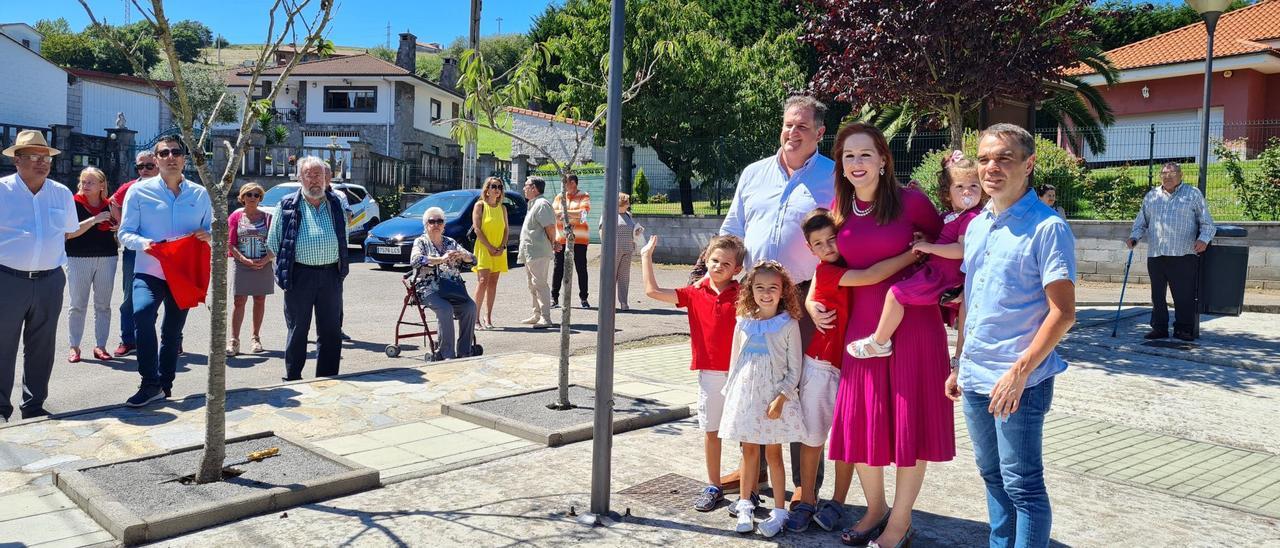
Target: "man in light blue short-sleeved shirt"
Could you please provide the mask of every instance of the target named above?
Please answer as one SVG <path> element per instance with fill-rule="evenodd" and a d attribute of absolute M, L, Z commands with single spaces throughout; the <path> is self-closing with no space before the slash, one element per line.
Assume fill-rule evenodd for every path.
<path fill-rule="evenodd" d="M 983 189 L 991 198 L 986 208 L 973 220 L 966 231 L 962 270 L 966 273 L 964 303 L 959 322 L 958 356 L 946 385 L 948 397 L 962 401 L 979 471 L 986 485 L 991 546 L 1048 547 L 1052 518 L 1050 502 L 1043 480 L 1043 421 L 1052 401 L 1054 376 L 1066 369 L 1066 363 L 1053 349 L 1074 322 L 1075 278 L 1074 238 L 1068 224 L 1029 190 L 1029 177 L 1035 162 L 1034 138 L 1025 130 L 1012 124 L 996 124 L 983 132 L 978 147 L 979 175 Z"/>

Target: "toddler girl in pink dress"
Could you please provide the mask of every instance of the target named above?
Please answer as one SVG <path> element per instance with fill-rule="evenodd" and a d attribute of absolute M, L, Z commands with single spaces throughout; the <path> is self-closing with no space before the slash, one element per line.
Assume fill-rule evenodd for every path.
<path fill-rule="evenodd" d="M 876 331 L 870 336 L 851 342 L 846 349 L 852 356 L 862 359 L 892 355 L 892 336 L 904 317 L 904 305 L 937 306 L 943 294 L 964 284 L 964 275 L 960 270 L 964 250 L 963 245 L 964 234 L 970 221 L 977 215 L 986 198 L 981 189 L 977 173 L 977 165 L 958 150 L 943 159 L 943 166 L 938 176 L 941 199 L 951 205 L 952 211 L 945 214 L 943 227 L 936 242 L 919 241 L 912 246 L 916 253 L 934 255 L 915 274 L 893 285 L 886 295 L 883 309 Z"/>

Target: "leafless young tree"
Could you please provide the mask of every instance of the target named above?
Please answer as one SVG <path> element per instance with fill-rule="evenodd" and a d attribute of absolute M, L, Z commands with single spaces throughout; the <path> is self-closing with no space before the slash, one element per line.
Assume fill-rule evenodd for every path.
<path fill-rule="evenodd" d="M 331 20 L 335 0 L 271 0 L 267 12 L 269 20 L 264 44 L 252 66 L 248 92 L 242 97 L 222 95 L 212 112 L 217 113 L 223 101 L 241 101 L 239 132 L 233 142 L 224 140 L 216 145 L 225 147 L 228 161 L 221 173 L 215 175 L 205 148 L 213 127 L 213 119 L 196 121 L 176 51 L 170 22 L 165 13 L 164 0 L 148 0 L 149 7 L 143 7 L 143 0 L 129 0 L 154 28 L 157 39 L 173 75 L 173 93 L 169 94 L 148 77 L 134 44 L 129 44 L 122 33 L 97 18 L 86 0 L 78 0 L 94 24 L 118 48 L 126 52 L 136 74 L 146 79 L 174 115 L 202 184 L 211 196 L 215 219 L 213 223 L 210 314 L 211 321 L 206 402 L 206 427 L 204 451 L 200 467 L 195 476 L 197 483 L 220 482 L 225 458 L 226 356 L 220 349 L 226 344 L 226 334 L 228 206 L 226 198 L 232 190 L 247 148 L 256 114 L 272 106 L 282 85 L 273 86 L 267 97 L 255 102 L 251 92 L 259 87 L 264 69 L 273 67 L 277 50 L 287 43 L 303 52 L 316 51 Z M 282 69 L 278 81 L 285 82 L 303 55 L 295 55 Z M 198 122 L 201 126 L 198 135 L 195 127 Z"/>

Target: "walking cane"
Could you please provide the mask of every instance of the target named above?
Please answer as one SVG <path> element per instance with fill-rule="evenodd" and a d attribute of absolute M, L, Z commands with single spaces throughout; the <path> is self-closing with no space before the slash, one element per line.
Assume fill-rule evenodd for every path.
<path fill-rule="evenodd" d="M 1118 324 L 1123 303 L 1124 296 L 1127 285 L 1131 263 L 1133 258 L 1134 250 L 1130 248 L 1122 282 L 1122 288 L 1119 301 L 1117 306 L 1117 310 L 1112 332 L 1111 337 L 1114 338 L 1117 336 Z"/>

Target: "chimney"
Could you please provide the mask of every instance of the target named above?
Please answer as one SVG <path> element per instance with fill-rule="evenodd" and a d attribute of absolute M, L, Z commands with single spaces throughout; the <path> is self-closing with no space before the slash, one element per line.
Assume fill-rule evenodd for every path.
<path fill-rule="evenodd" d="M 416 73 L 416 36 L 408 32 L 399 34 L 400 41 L 396 56 L 396 60 L 395 64 L 411 73 Z"/>
<path fill-rule="evenodd" d="M 440 85 L 445 88 L 452 91 L 457 91 L 457 82 L 460 76 L 458 62 L 456 58 L 444 58 L 440 76 Z"/>

